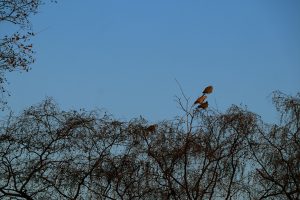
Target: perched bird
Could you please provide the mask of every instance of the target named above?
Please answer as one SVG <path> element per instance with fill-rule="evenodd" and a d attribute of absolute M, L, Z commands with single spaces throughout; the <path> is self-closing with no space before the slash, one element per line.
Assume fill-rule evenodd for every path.
<path fill-rule="evenodd" d="M 203 90 L 203 94 L 208 94 L 212 93 L 213 89 L 213 86 L 209 86 L 207 87 Z"/>
<path fill-rule="evenodd" d="M 208 97 L 204 95 L 200 96 L 194 103 L 195 104 L 200 104 L 204 102 L 204 100 Z"/>
<path fill-rule="evenodd" d="M 203 103 L 202 103 L 197 107 L 199 108 L 206 109 L 208 106 L 208 102 L 207 101 Z"/>
<path fill-rule="evenodd" d="M 157 125 L 155 124 L 149 126 L 145 129 L 149 132 L 155 132 Z"/>

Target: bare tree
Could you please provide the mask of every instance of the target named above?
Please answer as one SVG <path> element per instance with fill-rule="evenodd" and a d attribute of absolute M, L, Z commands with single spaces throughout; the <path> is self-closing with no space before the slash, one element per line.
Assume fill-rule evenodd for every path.
<path fill-rule="evenodd" d="M 288 96 L 278 91 L 273 93 L 273 100 L 277 109 L 281 116 L 281 120 L 279 124 L 263 125 L 259 128 L 256 134 L 257 139 L 256 144 L 257 148 L 251 148 L 254 161 L 256 162 L 256 169 L 253 173 L 254 177 L 253 185 L 256 186 L 255 198 L 260 199 L 287 199 L 294 200 L 300 198 L 300 94 L 294 97 Z"/>
<path fill-rule="evenodd" d="M 1 99 L 1 104 L 6 103 L 4 96 L 6 92 L 5 85 L 6 81 L 5 74 L 6 72 L 17 71 L 27 71 L 30 69 L 30 65 L 34 62 L 34 55 L 33 46 L 30 40 L 34 35 L 31 28 L 30 17 L 38 12 L 39 7 L 43 4 L 43 0 L 0 0 L 0 26 L 8 27 L 14 27 L 14 32 L 1 33 L 0 38 L 0 81 Z"/>
<path fill-rule="evenodd" d="M 293 199 L 299 199 L 300 150 L 299 131 L 299 95 L 295 97 L 290 97 L 278 92 L 274 96 L 274 101 L 278 110 L 282 115 L 281 123 L 276 125 L 270 125 L 263 123 L 259 116 L 242 107 L 232 106 L 224 114 L 210 109 L 198 109 L 187 103 L 182 117 L 167 121 L 163 121 L 151 125 L 143 118 L 134 119 L 128 122 L 121 122 L 104 113 L 97 111 L 61 111 L 52 99 L 48 99 L 36 106 L 31 107 L 18 116 L 11 115 L 2 123 L 0 135 L 0 199 L 146 199 Z"/>
<path fill-rule="evenodd" d="M 105 115 L 101 117 L 96 113 L 87 113 L 83 112 L 79 113 L 75 111 L 63 112 L 58 109 L 51 99 L 49 99 L 37 106 L 27 109 L 20 117 L 11 117 L 5 127 L 1 135 L 0 142 L 1 146 L 0 155 L 1 159 L 0 164 L 0 197 L 4 198 L 35 199 L 77 199 L 83 195 L 85 196 L 87 191 L 90 186 L 90 181 L 92 173 L 97 167 L 101 166 L 104 161 L 109 159 L 110 152 L 117 140 L 118 134 L 112 126 L 109 126 L 109 117 Z"/>

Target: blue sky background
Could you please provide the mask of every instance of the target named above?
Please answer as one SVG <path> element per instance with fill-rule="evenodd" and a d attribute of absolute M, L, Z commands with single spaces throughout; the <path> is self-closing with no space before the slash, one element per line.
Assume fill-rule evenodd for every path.
<path fill-rule="evenodd" d="M 74 0 L 72 1 L 60 1 L 56 4 L 46 3 L 32 20 L 34 31 L 38 33 L 33 41 L 37 60 L 29 73 L 21 73 L 16 72 L 8 74 L 8 88 L 12 95 L 8 98 L 9 106 L 17 112 L 50 96 L 54 98 L 62 109 L 73 109 L 84 108 L 88 109 L 103 108 L 117 118 L 127 120 L 140 115 L 153 122 L 165 119 L 171 119 L 180 113 L 174 96 L 181 94 L 175 78 L 180 82 L 186 94 L 193 102 L 207 85 L 214 85 L 215 91 L 209 97 L 210 106 L 223 111 L 233 104 L 247 105 L 248 109 L 261 115 L 266 121 L 270 122 L 276 119 L 270 96 L 272 91 L 279 90 L 290 95 L 295 95 L 300 89 L 300 0 L 217 0 L 213 1 L 195 0 L 184 1 L 174 0 L 128 0 L 124 1 L 106 0 L 92 0 L 84 1 Z"/>

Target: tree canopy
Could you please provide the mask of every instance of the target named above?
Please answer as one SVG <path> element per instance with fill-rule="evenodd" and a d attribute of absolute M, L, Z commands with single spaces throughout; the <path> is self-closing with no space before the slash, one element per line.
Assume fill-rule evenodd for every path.
<path fill-rule="evenodd" d="M 280 123 L 274 124 L 265 124 L 258 115 L 238 106 L 233 106 L 224 113 L 217 112 L 210 109 L 185 112 L 184 116 L 171 120 L 162 121 L 154 125 L 149 124 L 145 119 L 139 118 L 128 121 L 119 121 L 105 113 L 98 111 L 62 111 L 52 99 L 47 99 L 40 104 L 29 108 L 19 115 L 12 115 L 6 120 L 2 122 L 0 140 L 0 199 L 146 199 L 300 199 L 300 193 L 300 94 L 293 97 L 275 91 L 273 100 L 277 109 L 282 117 Z"/>

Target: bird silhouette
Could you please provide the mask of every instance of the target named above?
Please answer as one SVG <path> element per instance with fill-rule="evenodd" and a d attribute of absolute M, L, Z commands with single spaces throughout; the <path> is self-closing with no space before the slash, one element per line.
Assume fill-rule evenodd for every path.
<path fill-rule="evenodd" d="M 151 132 L 155 132 L 156 130 L 157 124 L 155 124 L 148 126 L 146 129 L 146 131 Z"/>
<path fill-rule="evenodd" d="M 207 101 L 205 102 L 200 104 L 198 107 L 200 110 L 200 108 L 205 109 L 208 107 L 208 102 Z"/>
<path fill-rule="evenodd" d="M 213 92 L 213 86 L 209 86 L 207 87 L 203 90 L 203 94 L 209 94 Z"/>
<path fill-rule="evenodd" d="M 193 103 L 196 104 L 200 104 L 204 102 L 204 100 L 208 97 L 204 95 L 201 96 L 197 98 L 197 100 Z"/>

